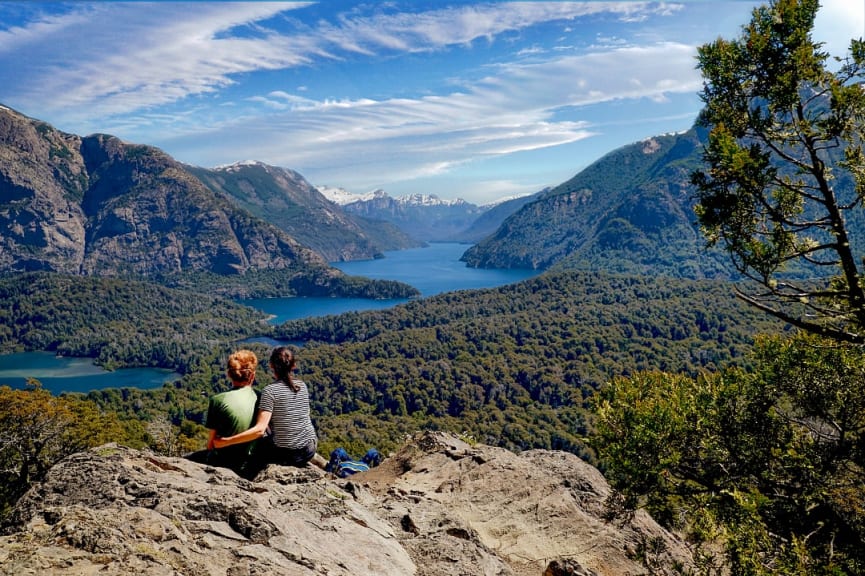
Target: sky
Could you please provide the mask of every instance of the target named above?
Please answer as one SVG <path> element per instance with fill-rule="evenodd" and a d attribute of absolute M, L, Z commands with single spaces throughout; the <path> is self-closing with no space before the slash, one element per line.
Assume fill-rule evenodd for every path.
<path fill-rule="evenodd" d="M 483 204 L 561 184 L 609 151 L 650 136 L 690 129 L 700 108 L 701 77 L 695 66 L 696 48 L 719 37 L 736 38 L 759 2 L 703 0 L 679 2 L 482 2 L 439 0 L 401 2 L 328 0 L 317 2 L 48 2 L 30 1 L 0 2 L 0 103 L 72 134 L 107 133 L 132 143 L 155 145 L 181 162 L 206 168 L 252 160 L 295 170 L 315 186 L 340 188 L 358 194 L 381 188 L 390 195 L 426 194 Z M 865 37 L 865 0 L 824 0 L 813 35 L 832 55 L 845 55 L 850 39 Z"/>

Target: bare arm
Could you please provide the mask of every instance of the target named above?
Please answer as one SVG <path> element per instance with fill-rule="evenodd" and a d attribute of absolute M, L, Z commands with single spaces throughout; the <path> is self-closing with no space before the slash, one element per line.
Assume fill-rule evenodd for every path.
<path fill-rule="evenodd" d="M 210 429 L 210 433 L 207 445 L 207 450 L 212 450 L 216 447 L 214 443 L 216 438 L 217 438 L 215 429 Z"/>
<path fill-rule="evenodd" d="M 252 427 L 245 431 L 229 437 L 216 437 L 214 440 L 214 448 L 222 448 L 231 445 L 249 442 L 264 436 L 270 421 L 272 413 L 267 411 L 259 411 L 257 421 Z"/>

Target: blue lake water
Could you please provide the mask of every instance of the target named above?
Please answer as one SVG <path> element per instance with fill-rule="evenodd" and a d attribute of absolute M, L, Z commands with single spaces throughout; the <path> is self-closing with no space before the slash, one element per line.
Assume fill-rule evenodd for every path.
<path fill-rule="evenodd" d="M 335 263 L 331 265 L 350 275 L 379 279 L 400 281 L 411 285 L 418 289 L 424 297 L 457 290 L 490 288 L 517 282 L 536 276 L 540 272 L 532 270 L 493 270 L 469 268 L 458 260 L 471 245 L 455 243 L 432 243 L 428 247 L 397 251 L 384 252 L 385 258 L 381 259 Z M 278 324 L 288 320 L 348 312 L 388 308 L 407 301 L 407 299 L 381 300 L 297 297 L 243 300 L 243 303 L 272 315 L 271 323 Z"/>
<path fill-rule="evenodd" d="M 489 288 L 517 282 L 537 275 L 538 271 L 524 270 L 485 270 L 469 268 L 458 260 L 470 245 L 454 243 L 433 243 L 429 247 L 384 253 L 386 258 L 332 264 L 348 274 L 370 278 L 401 281 L 416 287 L 423 297 L 456 290 Z M 179 377 L 176 373 L 152 368 L 129 368 L 107 372 L 96 366 L 88 359 L 59 357 L 47 352 L 29 352 L 0 356 L 0 385 L 7 385 L 13 388 L 24 388 L 28 377 L 37 378 L 45 388 L 56 394 L 63 392 L 85 392 L 97 389 L 131 387 L 145 389 L 156 388 Z M 407 301 L 406 299 L 390 300 L 291 297 L 248 300 L 242 302 L 273 316 L 270 322 L 277 324 L 288 320 L 349 312 L 387 308 Z M 272 344 L 268 339 L 251 339 Z"/>
<path fill-rule="evenodd" d="M 82 358 L 57 357 L 54 353 L 46 352 L 27 352 L 5 355 L 0 355 L 0 385 L 6 385 L 14 389 L 24 389 L 28 378 L 37 378 L 45 388 L 55 394 L 66 392 L 86 392 L 97 389 L 131 387 L 143 389 L 157 388 L 180 377 L 177 373 L 169 370 L 152 368 L 129 368 L 112 371 L 106 371 L 92 363 L 90 359 Z"/>

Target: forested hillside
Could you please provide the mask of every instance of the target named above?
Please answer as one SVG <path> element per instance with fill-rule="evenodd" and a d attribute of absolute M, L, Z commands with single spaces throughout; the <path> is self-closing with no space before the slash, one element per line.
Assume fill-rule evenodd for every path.
<path fill-rule="evenodd" d="M 541 195 L 505 221 L 496 232 L 467 251 L 463 258 L 470 266 L 491 268 L 570 269 L 594 270 L 632 274 L 657 274 L 686 278 L 734 278 L 736 273 L 722 250 L 705 250 L 705 239 L 700 235 L 693 210 L 694 192 L 689 180 L 691 172 L 699 165 L 701 146 L 697 130 L 685 133 L 656 136 L 612 151 L 567 181 Z"/>
<path fill-rule="evenodd" d="M 30 273 L 0 280 L 0 351 L 45 350 L 71 356 L 93 357 L 96 363 L 110 369 L 125 366 L 155 366 L 175 369 L 182 373 L 196 370 L 194 358 L 207 354 L 213 347 L 269 331 L 263 313 L 221 297 L 167 288 L 149 283 L 109 278 L 78 277 L 46 273 Z"/>

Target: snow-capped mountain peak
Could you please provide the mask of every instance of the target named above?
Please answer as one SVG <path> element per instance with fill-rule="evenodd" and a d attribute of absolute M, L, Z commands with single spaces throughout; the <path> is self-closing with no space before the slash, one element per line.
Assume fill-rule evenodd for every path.
<path fill-rule="evenodd" d="M 364 193 L 353 193 L 348 191 L 343 188 L 324 186 L 316 186 L 319 192 L 330 201 L 342 206 L 360 201 L 366 201 L 387 196 L 383 190 L 379 189 Z"/>

